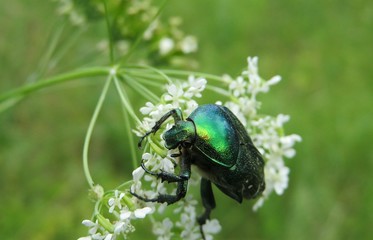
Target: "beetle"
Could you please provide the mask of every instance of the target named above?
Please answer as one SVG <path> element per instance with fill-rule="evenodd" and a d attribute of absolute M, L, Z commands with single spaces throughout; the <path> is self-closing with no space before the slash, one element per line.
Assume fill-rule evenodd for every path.
<path fill-rule="evenodd" d="M 198 107 L 184 121 L 181 109 L 173 109 L 161 117 L 150 131 L 145 133 L 140 139 L 138 146 L 141 147 L 143 140 L 152 133 L 154 134 L 169 117 L 174 118 L 174 125 L 162 135 L 166 149 L 174 149 L 178 148 L 180 153 L 171 155 L 171 157 L 180 157 L 179 165 L 180 169 L 179 174 L 169 173 L 164 171 L 154 172 L 147 169 L 143 162 L 141 165 L 145 172 L 159 178 L 164 181 L 177 183 L 177 190 L 175 195 L 160 194 L 155 198 L 150 199 L 131 192 L 135 197 L 147 202 L 155 202 L 172 204 L 185 197 L 187 191 L 188 181 L 191 175 L 191 165 L 195 165 L 201 174 L 201 183 L 200 190 L 204 212 L 202 215 L 197 218 L 201 231 L 203 237 L 202 225 L 210 218 L 210 213 L 216 206 L 211 184 L 212 183 L 225 194 L 240 203 L 245 199 L 251 199 L 256 197 L 262 193 L 265 188 L 264 175 L 264 161 L 260 153 L 254 145 L 245 128 L 235 115 L 226 107 L 214 104 L 206 104 Z"/>

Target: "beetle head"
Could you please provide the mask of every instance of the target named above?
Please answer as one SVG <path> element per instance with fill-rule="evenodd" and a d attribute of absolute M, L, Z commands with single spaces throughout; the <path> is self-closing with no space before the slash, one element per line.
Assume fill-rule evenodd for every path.
<path fill-rule="evenodd" d="M 166 131 L 163 135 L 163 138 L 165 142 L 165 147 L 168 149 L 174 149 L 181 145 L 183 147 L 187 147 L 192 145 L 194 141 L 195 137 L 195 129 L 194 124 L 190 121 L 179 121 L 170 129 Z"/>

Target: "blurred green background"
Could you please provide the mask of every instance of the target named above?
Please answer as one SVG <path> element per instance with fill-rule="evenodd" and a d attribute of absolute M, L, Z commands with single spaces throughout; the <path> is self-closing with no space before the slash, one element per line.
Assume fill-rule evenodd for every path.
<path fill-rule="evenodd" d="M 184 18 L 184 30 L 199 37 L 199 53 L 196 57 L 201 65 L 198 70 L 218 74 L 228 73 L 235 76 L 245 67 L 247 56 L 259 56 L 259 68 L 262 76 L 268 78 L 279 73 L 284 80 L 272 89 L 271 93 L 263 97 L 263 112 L 274 114 L 283 113 L 291 115 L 291 121 L 285 126 L 288 133 L 296 133 L 302 136 L 303 142 L 296 145 L 297 157 L 288 161 L 291 170 L 289 187 L 283 196 L 272 196 L 256 214 L 251 211 L 252 203 L 238 204 L 215 190 L 218 206 L 212 216 L 219 219 L 223 228 L 217 239 L 373 239 L 373 186 L 372 182 L 373 158 L 373 113 L 372 109 L 373 97 L 373 1 L 366 0 L 344 1 L 331 0 L 299 1 L 294 0 L 276 1 L 250 0 L 233 1 L 220 0 L 169 1 L 164 15 L 178 15 Z M 103 81 L 93 79 L 72 82 L 31 95 L 11 109 L 0 113 L 0 239 L 75 239 L 86 234 L 87 229 L 80 224 L 82 220 L 90 217 L 94 205 L 87 199 L 87 188 L 81 162 L 83 139 Z M 0 1 L 0 94 L 33 80 L 50 37 L 63 25 L 55 10 L 55 2 L 16 0 L 12 1 Z M 95 179 L 109 189 L 131 178 L 131 163 L 124 160 L 129 151 L 118 97 L 113 90 L 107 101 L 94 133 L 90 152 L 91 170 Z M 63 59 L 50 75 L 85 65 L 89 55 L 102 34 L 88 28 L 67 51 Z M 153 239 L 144 223 L 138 226 L 134 239 Z M 67 25 L 64 37 L 77 31 Z M 136 108 L 145 103 L 138 101 Z"/>

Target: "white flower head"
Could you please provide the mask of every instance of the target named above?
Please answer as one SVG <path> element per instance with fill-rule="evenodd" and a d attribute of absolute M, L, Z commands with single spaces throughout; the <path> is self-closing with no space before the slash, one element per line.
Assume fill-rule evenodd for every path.
<path fill-rule="evenodd" d="M 246 89 L 247 83 L 244 79 L 243 76 L 238 76 L 236 80 L 232 80 L 229 85 L 229 88 L 232 92 L 233 90 L 233 96 L 237 97 L 246 93 Z"/>
<path fill-rule="evenodd" d="M 205 237 L 206 240 L 212 240 L 213 238 L 213 234 L 216 234 L 220 232 L 221 230 L 221 226 L 218 220 L 217 219 L 213 219 L 211 220 L 207 220 L 205 224 L 202 227 Z"/>
<path fill-rule="evenodd" d="M 184 94 L 184 91 L 181 87 L 176 85 L 177 84 L 171 84 L 167 86 L 167 94 L 164 95 L 164 100 L 167 102 L 171 102 L 177 107 L 178 107 L 181 105 L 179 104 L 184 102 L 183 96 Z"/>
<path fill-rule="evenodd" d="M 196 37 L 192 36 L 185 36 L 180 43 L 180 47 L 182 52 L 185 54 L 189 54 L 193 52 L 196 52 L 198 48 L 198 43 Z"/>
<path fill-rule="evenodd" d="M 158 236 L 157 240 L 169 240 L 174 234 L 172 231 L 172 229 L 174 225 L 172 221 L 168 218 L 166 218 L 162 220 L 164 221 L 159 222 L 155 222 L 155 223 L 153 226 L 153 233 Z"/>
<path fill-rule="evenodd" d="M 184 84 L 184 85 L 186 89 L 184 96 L 187 98 L 191 99 L 194 97 L 201 98 L 203 90 L 205 89 L 207 81 L 205 78 L 196 78 L 192 75 L 191 74 L 188 78 L 188 83 Z"/>
<path fill-rule="evenodd" d="M 170 53 L 174 48 L 175 47 L 175 43 L 173 39 L 165 37 L 161 39 L 159 43 L 159 53 L 162 55 L 166 55 Z"/>
<path fill-rule="evenodd" d="M 248 58 L 248 68 L 235 78 L 224 76 L 222 83 L 227 85 L 227 89 L 216 87 L 210 89 L 229 97 L 230 101 L 225 102 L 219 101 L 219 104 L 226 106 L 235 114 L 249 134 L 254 144 L 262 155 L 265 162 L 264 169 L 266 188 L 253 207 L 256 211 L 272 193 L 282 195 L 288 186 L 290 169 L 286 165 L 285 159 L 295 157 L 294 144 L 302 140 L 297 134 L 285 135 L 284 124 L 288 122 L 290 117 L 283 114 L 272 116 L 260 113 L 261 103 L 258 99 L 258 93 L 267 93 L 272 86 L 280 82 L 281 77 L 275 76 L 266 81 L 259 74 L 258 57 Z M 205 78 L 189 76 L 188 81 L 180 82 L 171 82 L 166 85 L 166 93 L 162 95 L 160 103 L 148 102 L 140 110 L 144 117 L 143 121 L 137 129 L 138 136 L 143 136 L 145 129 L 146 133 L 153 128 L 155 123 L 171 110 L 177 108 L 181 110 L 184 118 L 190 115 L 199 106 L 195 99 L 201 97 L 207 83 Z M 152 231 L 161 239 L 169 239 L 174 236 L 184 239 L 201 239 L 201 234 L 197 219 L 196 202 L 190 194 L 185 199 L 178 202 L 178 206 L 173 212 L 179 216 L 178 221 L 172 222 L 168 217 L 160 222 L 156 220 Z M 177 151 L 168 151 L 163 145 L 162 134 L 174 124 L 172 116 L 162 124 L 157 133 L 149 137 L 146 151 L 142 157 L 144 165 L 149 171 L 156 172 L 163 171 L 174 175 L 178 170 L 178 158 L 173 157 Z M 165 183 L 150 174 L 146 174 L 142 168 L 138 168 L 133 171 L 134 183 L 131 188 L 135 193 L 149 199 L 155 198 L 161 194 L 175 194 L 177 189 L 172 189 Z M 158 212 L 164 212 L 165 205 L 145 203 L 150 208 L 140 209 L 131 213 L 123 213 L 126 219 L 140 218 L 153 211 Z M 203 227 L 205 238 L 210 239 L 222 229 L 217 219 L 210 219 Z M 199 181 L 190 180 L 190 185 Z"/>
<path fill-rule="evenodd" d="M 301 137 L 295 134 L 287 135 L 284 134 L 284 124 L 289 121 L 290 117 L 281 113 L 275 117 L 258 113 L 262 104 L 257 98 L 258 93 L 267 93 L 270 89 L 270 87 L 280 82 L 281 76 L 275 76 L 267 80 L 263 79 L 259 74 L 258 61 L 258 57 L 249 57 L 247 70 L 243 71 L 241 75 L 235 79 L 228 76 L 224 76 L 224 81 L 228 84 L 230 92 L 234 101 L 229 101 L 223 104 L 232 111 L 246 128 L 255 145 L 262 155 L 265 161 L 265 167 L 264 167 L 266 187 L 262 195 L 254 206 L 254 211 L 263 205 L 265 199 L 273 192 L 279 195 L 283 194 L 288 185 L 290 169 L 285 166 L 284 158 L 291 158 L 295 156 L 295 150 L 293 147 L 295 143 L 301 141 Z"/>
<path fill-rule="evenodd" d="M 124 196 L 124 193 L 117 190 L 115 190 L 114 195 L 113 197 L 108 200 L 109 210 L 110 213 L 114 213 L 113 212 L 115 208 L 122 209 L 122 205 L 121 201 Z"/>
<path fill-rule="evenodd" d="M 167 92 L 161 97 L 162 101 L 158 104 L 154 103 L 147 103 L 140 110 L 145 116 L 146 122 L 150 122 L 155 123 L 164 115 L 171 110 L 177 108 L 181 109 L 184 117 L 189 116 L 198 106 L 197 102 L 193 99 L 202 97 L 202 92 L 205 90 L 207 82 L 205 78 L 189 76 L 187 81 L 182 83 L 176 82 L 168 84 L 166 87 Z M 175 234 L 172 229 L 179 229 L 175 232 L 180 232 L 180 238 L 185 239 L 200 239 L 201 235 L 199 225 L 196 220 L 197 216 L 196 207 L 197 202 L 191 195 L 187 195 L 185 200 L 177 203 L 179 207 L 174 211 L 180 216 L 179 220 L 173 223 L 167 218 L 160 222 L 154 222 L 153 231 L 158 237 L 158 239 L 169 239 Z M 138 168 L 133 172 L 134 182 L 132 189 L 138 194 L 147 198 L 154 198 L 161 194 L 176 194 L 176 189 L 168 189 L 162 181 L 148 174 L 144 174 L 143 170 Z M 144 166 L 151 171 L 156 172 L 164 171 L 170 173 L 174 173 L 178 158 L 171 159 L 169 156 L 175 153 L 179 153 L 178 149 L 169 151 L 166 157 L 158 155 L 160 149 L 152 149 L 156 145 L 149 144 L 151 149 L 142 155 Z M 169 121 L 165 122 L 166 130 L 173 125 L 172 116 Z M 164 208 L 167 204 L 157 204 L 158 209 L 157 212 L 163 212 Z M 150 185 L 150 189 L 141 189 L 141 181 L 147 182 L 146 185 Z M 189 181 L 189 185 L 198 184 L 199 182 L 194 180 L 195 176 Z M 216 226 L 217 221 L 213 221 L 209 229 L 215 229 L 211 226 Z M 160 146 L 164 143 L 159 136 L 159 142 L 156 146 Z M 210 230 L 209 236 L 215 233 L 214 230 Z M 152 138 L 152 142 L 157 140 Z"/>

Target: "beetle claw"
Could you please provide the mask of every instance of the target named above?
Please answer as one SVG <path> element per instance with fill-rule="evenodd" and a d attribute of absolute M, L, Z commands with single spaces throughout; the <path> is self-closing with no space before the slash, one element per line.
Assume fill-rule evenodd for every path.
<path fill-rule="evenodd" d="M 138 148 L 141 149 L 143 140 L 149 135 L 153 132 L 151 130 L 150 132 L 146 132 L 140 139 L 138 143 Z"/>
<path fill-rule="evenodd" d="M 201 236 L 203 240 L 206 240 L 203 230 L 203 225 L 200 225 L 200 230 Z"/>
<path fill-rule="evenodd" d="M 137 194 L 134 192 L 133 193 L 131 189 L 130 192 L 130 194 L 139 199 L 145 202 L 158 202 L 158 199 L 157 198 L 153 199 L 149 199 L 143 196 L 141 196 Z"/>
<path fill-rule="evenodd" d="M 160 173 L 155 172 L 150 170 L 146 168 L 144 161 L 141 164 L 141 166 L 145 172 L 149 174 L 158 178 L 161 178 L 161 181 L 164 182 L 166 180 L 164 176 L 165 176 L 167 172 L 162 169 L 160 169 Z"/>
<path fill-rule="evenodd" d="M 159 177 L 158 176 L 159 174 L 155 172 L 149 170 L 145 165 L 144 161 L 142 161 L 141 166 L 145 172 L 151 175 Z"/>

